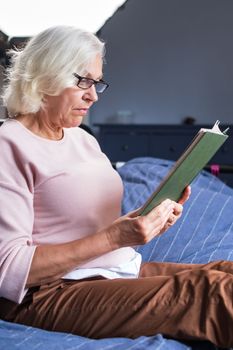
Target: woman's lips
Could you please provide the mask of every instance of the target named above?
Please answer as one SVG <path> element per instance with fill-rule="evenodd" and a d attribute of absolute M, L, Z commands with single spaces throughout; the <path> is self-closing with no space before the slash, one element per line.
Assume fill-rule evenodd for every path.
<path fill-rule="evenodd" d="M 74 113 L 80 115 L 82 116 L 85 116 L 87 114 L 88 110 L 89 109 L 81 108 L 76 108 L 72 110 L 77 113 Z"/>

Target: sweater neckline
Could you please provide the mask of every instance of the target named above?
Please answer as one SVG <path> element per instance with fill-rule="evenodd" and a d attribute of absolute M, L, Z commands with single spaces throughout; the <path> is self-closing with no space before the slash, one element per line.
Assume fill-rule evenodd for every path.
<path fill-rule="evenodd" d="M 45 138 L 38 135 L 34 133 L 26 127 L 19 121 L 15 119 L 9 119 L 6 121 L 13 122 L 14 122 L 20 127 L 31 136 L 34 138 L 39 139 L 39 140 L 44 142 L 57 144 L 64 143 L 66 138 L 66 131 L 64 127 L 63 130 L 63 137 L 59 140 L 54 140 Z"/>

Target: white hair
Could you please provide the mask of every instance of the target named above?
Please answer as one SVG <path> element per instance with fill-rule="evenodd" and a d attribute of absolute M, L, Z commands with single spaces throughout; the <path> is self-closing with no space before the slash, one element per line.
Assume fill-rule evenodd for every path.
<path fill-rule="evenodd" d="M 104 43 L 98 39 L 95 35 L 89 32 L 69 26 L 56 26 L 43 31 L 31 39 L 29 41 L 23 50 L 11 50 L 12 59 L 11 64 L 6 73 L 7 78 L 3 94 L 3 101 L 8 110 L 9 116 L 13 117 L 18 114 L 35 113 L 42 107 L 44 94 L 51 95 L 58 95 L 66 88 L 75 84 L 75 78 L 72 73 L 83 74 L 91 61 L 99 54 L 104 58 Z"/>

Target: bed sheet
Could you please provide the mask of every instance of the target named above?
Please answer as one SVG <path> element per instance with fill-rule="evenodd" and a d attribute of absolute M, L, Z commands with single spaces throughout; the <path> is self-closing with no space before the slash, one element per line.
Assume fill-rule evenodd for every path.
<path fill-rule="evenodd" d="M 170 339 L 166 339 L 161 335 L 157 335 L 150 337 L 140 337 L 134 340 L 125 338 L 114 338 L 95 340 L 70 334 L 46 331 L 31 327 L 27 327 L 22 325 L 5 322 L 0 320 L 0 350 L 32 350 L 36 349 L 43 350 L 107 350 L 111 349 L 114 350 L 141 350 L 145 349 L 149 350 L 153 350 L 157 349 L 162 350 L 188 350 L 195 349 L 188 345 Z M 206 349 L 213 350 L 217 348 L 213 348 L 208 344 Z M 200 349 L 196 343 L 195 350 Z"/>
<path fill-rule="evenodd" d="M 215 176 L 206 171 L 202 171 L 193 182 L 191 186 L 192 192 L 189 200 L 184 206 L 183 214 L 180 220 L 164 234 L 155 239 L 148 244 L 137 248 L 142 254 L 145 261 L 165 261 L 195 263 L 204 263 L 216 260 L 233 260 L 233 189 L 229 187 Z M 173 162 L 166 160 L 151 158 L 136 158 L 129 162 L 118 170 L 124 182 L 124 187 L 125 191 L 122 209 L 122 214 L 141 206 L 157 186 L 173 164 Z"/>

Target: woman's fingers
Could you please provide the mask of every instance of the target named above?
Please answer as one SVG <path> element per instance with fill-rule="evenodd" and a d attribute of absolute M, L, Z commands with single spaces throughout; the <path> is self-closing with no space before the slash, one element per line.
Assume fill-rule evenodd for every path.
<path fill-rule="evenodd" d="M 183 205 L 179 203 L 175 203 L 174 210 L 173 212 L 175 216 L 180 216 L 182 213 L 183 209 Z"/>
<path fill-rule="evenodd" d="M 155 220 L 157 219 L 161 219 L 161 220 L 166 222 L 171 214 L 173 213 L 175 205 L 175 203 L 169 199 L 166 199 L 160 204 L 152 210 L 147 214 L 147 218 L 153 222 L 157 221 Z"/>
<path fill-rule="evenodd" d="M 164 229 L 170 217 L 171 219 L 175 209 L 175 205 L 176 203 L 168 199 L 167 199 L 149 213 L 147 215 L 148 218 L 150 223 L 150 235 L 151 239 L 165 231 L 164 230 Z"/>
<path fill-rule="evenodd" d="M 187 186 L 183 192 L 181 197 L 178 202 L 179 203 L 183 205 L 189 198 L 191 194 L 191 187 L 189 186 Z"/>

